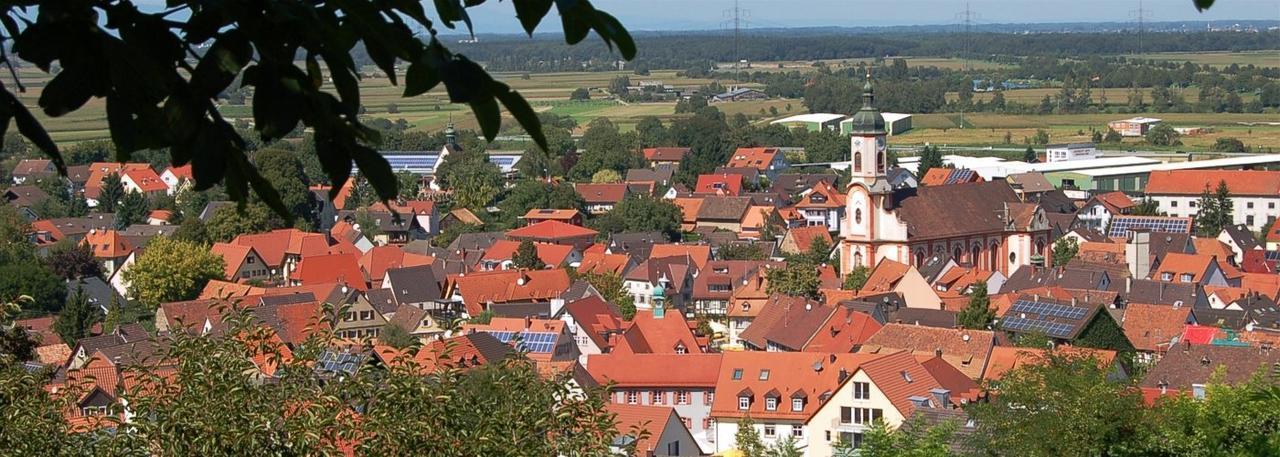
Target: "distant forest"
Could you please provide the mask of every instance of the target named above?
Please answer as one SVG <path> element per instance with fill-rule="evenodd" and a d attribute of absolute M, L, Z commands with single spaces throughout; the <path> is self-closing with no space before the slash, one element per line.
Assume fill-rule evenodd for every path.
<path fill-rule="evenodd" d="M 1033 56 L 1072 57 L 1127 54 L 1137 51 L 1137 34 L 1130 32 L 1105 33 L 1045 33 L 1023 34 L 999 33 L 907 33 L 815 35 L 747 34 L 740 39 L 737 53 L 740 59 L 755 61 L 801 61 L 827 59 L 928 56 L 951 57 L 971 56 L 984 59 Z M 489 70 L 531 72 L 615 70 L 618 57 L 603 45 L 568 46 L 558 39 L 540 37 L 532 39 L 510 39 L 451 45 L 455 50 L 484 63 Z M 652 69 L 683 69 L 709 62 L 731 61 L 734 54 L 734 43 L 730 36 L 712 34 L 637 35 L 638 56 L 627 68 Z M 1142 52 L 1188 52 L 1280 49 L 1280 31 L 1272 30 L 1256 33 L 1234 32 L 1144 33 L 1142 40 Z"/>

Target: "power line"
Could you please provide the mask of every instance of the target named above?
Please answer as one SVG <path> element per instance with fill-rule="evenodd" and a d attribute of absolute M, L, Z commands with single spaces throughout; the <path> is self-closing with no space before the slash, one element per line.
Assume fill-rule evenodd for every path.
<path fill-rule="evenodd" d="M 733 29 L 733 54 L 732 56 L 733 68 L 738 68 L 741 61 L 740 46 L 741 37 L 743 28 L 749 25 L 750 10 L 741 8 L 739 4 L 739 0 L 734 0 L 733 8 L 729 9 L 723 11 L 723 15 L 727 17 L 723 24 L 727 26 L 731 25 Z"/>

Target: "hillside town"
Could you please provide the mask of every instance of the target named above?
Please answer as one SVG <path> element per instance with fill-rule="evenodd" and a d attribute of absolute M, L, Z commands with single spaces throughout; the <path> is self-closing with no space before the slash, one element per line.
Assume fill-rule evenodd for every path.
<path fill-rule="evenodd" d="M 1138 165 L 1127 159 L 1085 158 L 1029 163 L 956 156 L 895 158 L 868 78 L 861 107 L 848 118 L 849 160 L 815 172 L 794 172 L 779 147 L 738 148 L 715 172 L 697 176 L 694 188 L 673 181 L 690 148 L 656 147 L 635 151 L 646 162 L 613 182 L 575 183 L 519 175 L 501 153 L 486 156 L 502 169 L 506 187 L 569 194 L 568 200 L 532 194 L 509 230 L 485 231 L 490 214 L 449 204 L 449 187 L 440 183 L 442 165 L 465 153 L 450 129 L 445 146 L 404 174 L 420 187 L 416 197 L 383 202 L 360 197 L 356 179 L 334 192 L 322 185 L 305 189 L 318 225 L 258 230 L 246 219 L 234 233 L 214 235 L 218 220 L 245 216 L 233 204 L 215 200 L 191 207 L 191 166 L 156 169 L 145 163 L 97 162 L 73 166 L 60 178 L 48 159 L 23 159 L 10 171 L 3 209 L 7 251 L 28 251 L 32 262 L 50 265 L 34 279 L 6 265 L 4 292 L 24 310 L 13 323 L 34 341 L 28 371 L 49 373 L 43 389 L 53 394 L 79 386 L 78 395 L 59 412 L 80 433 L 132 420 L 128 398 L 141 372 L 170 377 L 177 368 L 165 349 L 175 334 L 213 339 L 234 337 L 232 316 L 241 312 L 285 358 L 320 334 L 331 335 L 312 365 L 317 378 L 396 369 L 408 359 L 428 371 L 444 366 L 466 370 L 517 359 L 576 395 L 601 395 L 616 424 L 615 448 L 656 456 L 732 455 L 747 446 L 786 446 L 801 455 L 824 456 L 860 449 L 874 428 L 955 420 L 959 430 L 945 442 L 959 450 L 976 425 L 968 410 L 1000 396 L 1003 377 L 1062 353 L 1086 359 L 1109 379 L 1128 383 L 1148 406 L 1176 397 L 1204 398 L 1209 385 L 1242 385 L 1261 375 L 1275 383 L 1280 369 L 1280 230 L 1271 226 L 1280 213 L 1280 171 L 1268 171 L 1280 158 L 1272 156 Z M 1063 174 L 1104 175 L 1109 169 L 1139 176 L 1141 192 L 1068 186 Z M 285 362 L 259 355 L 246 358 L 253 379 L 272 383 Z M 177 207 L 130 215 L 131 198 L 176 198 Z M 66 196 L 83 197 L 81 216 L 45 217 Z"/>

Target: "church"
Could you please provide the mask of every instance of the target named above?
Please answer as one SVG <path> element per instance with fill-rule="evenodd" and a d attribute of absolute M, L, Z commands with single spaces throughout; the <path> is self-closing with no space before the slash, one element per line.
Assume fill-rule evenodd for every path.
<path fill-rule="evenodd" d="M 846 191 L 847 205 L 841 230 L 840 263 L 846 272 L 859 266 L 874 267 L 882 258 L 917 266 L 932 256 L 948 256 L 960 264 L 1010 274 L 1021 266 L 1049 263 L 1051 230 L 1044 211 L 1038 204 L 1021 201 L 1017 193 L 1003 180 L 915 188 L 895 189 L 888 180 L 888 159 L 884 118 L 873 105 L 874 95 L 869 77 L 863 91 L 863 107 L 852 117 L 851 150 L 851 181 Z"/>

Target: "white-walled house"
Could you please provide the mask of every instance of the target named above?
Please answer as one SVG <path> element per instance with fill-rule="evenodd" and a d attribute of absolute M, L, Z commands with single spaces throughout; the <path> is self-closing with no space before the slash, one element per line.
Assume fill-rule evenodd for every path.
<path fill-rule="evenodd" d="M 633 354 L 612 353 L 588 356 L 587 370 L 600 385 L 612 384 L 608 402 L 613 404 L 673 407 L 705 455 L 716 451 L 715 442 L 717 438 L 711 414 L 717 380 L 722 362 L 722 354 Z"/>
<path fill-rule="evenodd" d="M 1232 224 L 1243 224 L 1254 232 L 1261 230 L 1280 216 L 1280 171 L 1248 170 L 1170 170 L 1166 171 L 1152 171 L 1145 191 L 1147 196 L 1157 202 L 1159 210 L 1171 216 L 1188 217 L 1198 215 L 1198 203 L 1206 188 L 1213 194 L 1221 182 L 1225 182 L 1230 192 L 1232 204 Z"/>

